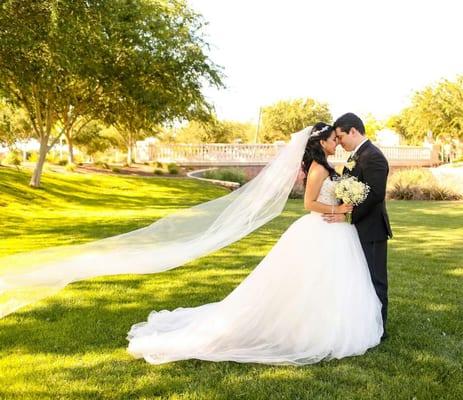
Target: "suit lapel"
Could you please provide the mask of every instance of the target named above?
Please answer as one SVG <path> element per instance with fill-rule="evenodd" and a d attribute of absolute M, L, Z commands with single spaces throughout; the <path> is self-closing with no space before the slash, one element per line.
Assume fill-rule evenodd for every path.
<path fill-rule="evenodd" d="M 355 166 L 348 172 L 346 171 L 348 171 L 346 167 L 344 167 L 342 172 L 343 174 L 347 173 L 352 176 L 359 177 L 360 173 L 358 162 L 359 162 L 361 154 L 371 145 L 371 142 L 372 141 L 368 140 L 362 144 L 357 150 L 354 155 L 349 156 L 347 163 L 348 162 L 353 161 L 355 162 Z"/>
<path fill-rule="evenodd" d="M 367 141 L 363 143 L 359 149 L 357 151 L 354 156 L 358 159 L 363 152 L 369 147 L 373 144 L 370 142 L 372 141 L 368 140 Z"/>
<path fill-rule="evenodd" d="M 352 175 L 358 177 L 356 178 L 360 178 L 361 172 L 361 168 L 360 170 L 361 164 L 361 155 L 371 146 L 371 142 L 372 141 L 368 140 L 366 142 L 362 144 L 362 146 L 358 149 L 353 158 L 354 158 L 355 163 L 356 163 L 352 171 Z"/>

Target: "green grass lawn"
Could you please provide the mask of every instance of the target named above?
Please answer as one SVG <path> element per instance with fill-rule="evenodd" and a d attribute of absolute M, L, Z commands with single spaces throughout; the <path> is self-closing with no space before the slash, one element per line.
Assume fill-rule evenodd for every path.
<path fill-rule="evenodd" d="M 0 399 L 300 399 L 463 399 L 463 202 L 389 202 L 389 209 L 395 235 L 389 246 L 390 303 L 389 339 L 363 356 L 302 367 L 210 362 L 191 360 L 156 366 L 132 358 L 126 352 L 126 334 L 132 324 L 145 320 L 150 311 L 197 305 L 222 299 L 255 267 L 290 223 L 304 214 L 301 200 L 290 200 L 281 216 L 242 240 L 214 254 L 195 261 L 181 268 L 159 274 L 97 278 L 72 284 L 58 294 L 23 309 L 0 320 Z M 33 190 L 28 187 L 28 173 L 0 167 L 0 259 L 7 254 L 49 246 L 84 242 L 132 230 L 174 211 L 225 194 L 226 190 L 201 182 L 183 179 L 119 177 L 115 176 L 45 173 L 42 190 Z"/>

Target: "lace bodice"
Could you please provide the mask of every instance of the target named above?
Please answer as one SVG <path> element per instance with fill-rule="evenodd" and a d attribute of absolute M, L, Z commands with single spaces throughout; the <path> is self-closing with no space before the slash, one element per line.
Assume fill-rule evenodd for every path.
<path fill-rule="evenodd" d="M 324 180 L 324 181 L 320 190 L 319 197 L 318 195 L 317 201 L 324 204 L 331 205 L 336 205 L 339 203 L 338 202 L 335 195 L 335 188 L 336 182 L 332 181 L 329 177 Z"/>

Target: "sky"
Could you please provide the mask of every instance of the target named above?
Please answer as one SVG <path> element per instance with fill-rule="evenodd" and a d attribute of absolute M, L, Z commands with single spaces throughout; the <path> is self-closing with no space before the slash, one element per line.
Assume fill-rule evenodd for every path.
<path fill-rule="evenodd" d="M 307 97 L 328 103 L 334 118 L 346 112 L 355 112 L 364 117 L 368 112 L 382 120 L 398 112 L 409 103 L 414 92 L 445 78 L 452 79 L 463 72 L 463 3 L 457 0 L 390 0 L 386 1 L 342 0 L 285 0 L 188 0 L 191 7 L 203 15 L 208 24 L 204 31 L 211 46 L 209 53 L 211 59 L 224 68 L 226 89 L 206 89 L 204 94 L 215 107 L 219 118 L 241 121 L 257 122 L 260 107 L 284 100 Z"/>

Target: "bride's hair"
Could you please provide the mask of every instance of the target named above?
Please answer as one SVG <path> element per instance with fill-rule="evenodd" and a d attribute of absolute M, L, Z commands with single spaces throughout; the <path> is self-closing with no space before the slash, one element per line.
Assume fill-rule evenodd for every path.
<path fill-rule="evenodd" d="M 331 179 L 337 175 L 336 171 L 329 164 L 320 142 L 322 140 L 327 140 L 334 130 L 334 127 L 323 122 L 318 122 L 313 127 L 310 133 L 302 160 L 302 169 L 305 174 L 304 183 L 306 183 L 308 170 L 313 161 L 315 161 L 324 167 L 328 172 Z"/>

